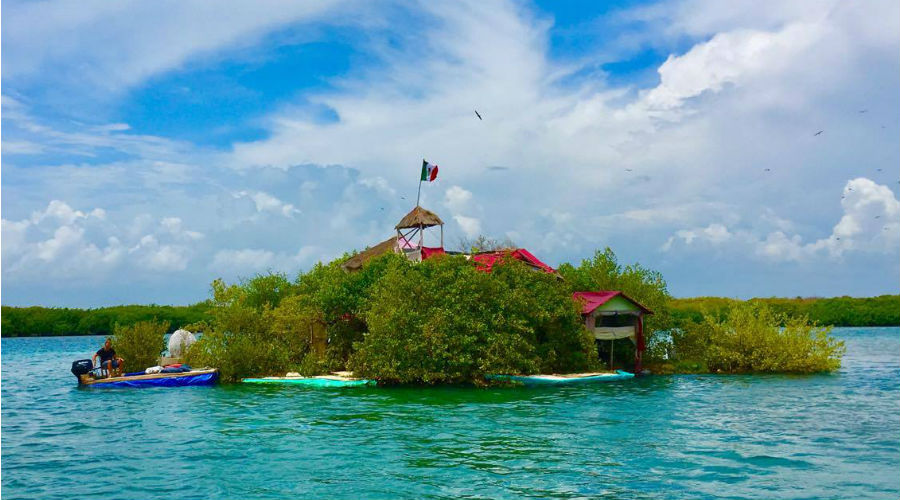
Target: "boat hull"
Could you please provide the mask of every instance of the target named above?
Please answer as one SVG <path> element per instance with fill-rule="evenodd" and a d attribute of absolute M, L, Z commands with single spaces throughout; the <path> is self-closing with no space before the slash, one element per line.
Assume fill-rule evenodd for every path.
<path fill-rule="evenodd" d="M 576 385 L 594 383 L 619 381 L 634 378 L 634 374 L 620 370 L 615 373 L 601 374 L 593 374 L 582 376 L 563 376 L 541 375 L 503 375 L 495 374 L 485 375 L 488 380 L 505 382 L 518 383 L 527 386 L 543 386 Z"/>
<path fill-rule="evenodd" d="M 181 373 L 168 373 L 150 374 L 100 379 L 80 379 L 79 384 L 84 387 L 99 388 L 132 388 L 165 387 L 204 386 L 214 385 L 218 379 L 218 370 L 198 370 Z"/>
<path fill-rule="evenodd" d="M 243 383 L 254 384 L 296 385 L 310 387 L 321 388 L 344 387 L 352 387 L 373 386 L 377 383 L 375 380 L 363 379 L 350 379 L 339 377 L 323 376 L 325 377 L 277 377 L 247 378 L 242 380 Z"/>

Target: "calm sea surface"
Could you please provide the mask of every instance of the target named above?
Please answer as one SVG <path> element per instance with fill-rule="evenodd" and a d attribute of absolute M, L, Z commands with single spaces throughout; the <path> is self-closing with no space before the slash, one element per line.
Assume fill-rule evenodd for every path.
<path fill-rule="evenodd" d="M 838 374 L 810 376 L 659 376 L 613 384 L 551 389 L 385 388 L 311 390 L 294 387 L 232 386 L 130 390 L 78 389 L 69 369 L 72 360 L 89 357 L 103 339 L 82 337 L 2 339 L 2 497 L 55 499 L 90 498 L 118 499 L 403 498 L 764 498 L 769 499 L 900 498 L 900 328 L 836 329 L 849 348 L 843 368 Z"/>

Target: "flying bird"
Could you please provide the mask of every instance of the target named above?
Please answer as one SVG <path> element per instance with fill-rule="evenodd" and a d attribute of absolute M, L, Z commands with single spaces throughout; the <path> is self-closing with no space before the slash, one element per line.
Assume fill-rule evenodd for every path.
<path fill-rule="evenodd" d="M 772 170 L 769 168 L 765 168 L 764 171 L 769 172 Z"/>
<path fill-rule="evenodd" d="M 877 171 L 880 172 L 882 171 L 882 168 L 877 168 Z"/>
<path fill-rule="evenodd" d="M 869 110 L 865 109 L 861 109 L 863 110 L 859 110 L 859 113 L 865 113 Z"/>
<path fill-rule="evenodd" d="M 880 218 L 880 215 L 877 215 L 873 218 L 878 219 Z"/>
<path fill-rule="evenodd" d="M 632 172 L 632 169 L 626 168 L 625 171 L 628 172 Z"/>
<path fill-rule="evenodd" d="M 823 133 L 825 131 L 821 130 L 817 132 L 813 135 L 816 136 L 817 136 Z"/>
<path fill-rule="evenodd" d="M 475 113 L 478 118 L 478 119 L 483 121 L 483 120 L 482 116 L 478 113 L 477 109 L 473 111 L 475 112 Z"/>

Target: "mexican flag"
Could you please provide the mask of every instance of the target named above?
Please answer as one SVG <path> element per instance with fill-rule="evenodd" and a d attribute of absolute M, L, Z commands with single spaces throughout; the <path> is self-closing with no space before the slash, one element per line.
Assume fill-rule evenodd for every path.
<path fill-rule="evenodd" d="M 430 182 L 435 180 L 437 176 L 439 167 L 437 165 L 426 162 L 428 161 L 423 160 L 421 175 L 420 181 L 426 181 Z"/>

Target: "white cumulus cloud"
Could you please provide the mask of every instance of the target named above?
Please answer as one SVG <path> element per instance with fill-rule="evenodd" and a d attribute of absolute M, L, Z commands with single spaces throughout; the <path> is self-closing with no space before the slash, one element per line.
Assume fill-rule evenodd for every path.
<path fill-rule="evenodd" d="M 279 214 L 289 218 L 301 212 L 293 204 L 287 203 L 268 193 L 261 191 L 247 192 L 249 191 L 241 191 L 234 194 L 235 198 L 249 198 L 254 202 L 257 212 L 267 212 Z"/>
<path fill-rule="evenodd" d="M 766 218 L 779 229 L 760 235 L 748 229 L 731 230 L 721 223 L 713 223 L 705 227 L 678 230 L 660 247 L 663 252 L 671 251 L 680 242 L 686 247 L 736 245 L 732 250 L 751 250 L 753 255 L 766 260 L 779 262 L 806 261 L 815 258 L 837 259 L 849 252 L 863 252 L 881 254 L 896 254 L 900 248 L 900 202 L 890 189 L 867 178 L 860 177 L 847 181 L 841 198 L 842 216 L 833 227 L 830 235 L 807 243 L 800 234 L 786 232 L 795 225 L 786 219 L 774 215 L 770 209 L 766 211 Z"/>
<path fill-rule="evenodd" d="M 465 235 L 470 238 L 478 236 L 481 232 L 481 223 L 479 219 L 460 215 L 452 216 Z"/>

